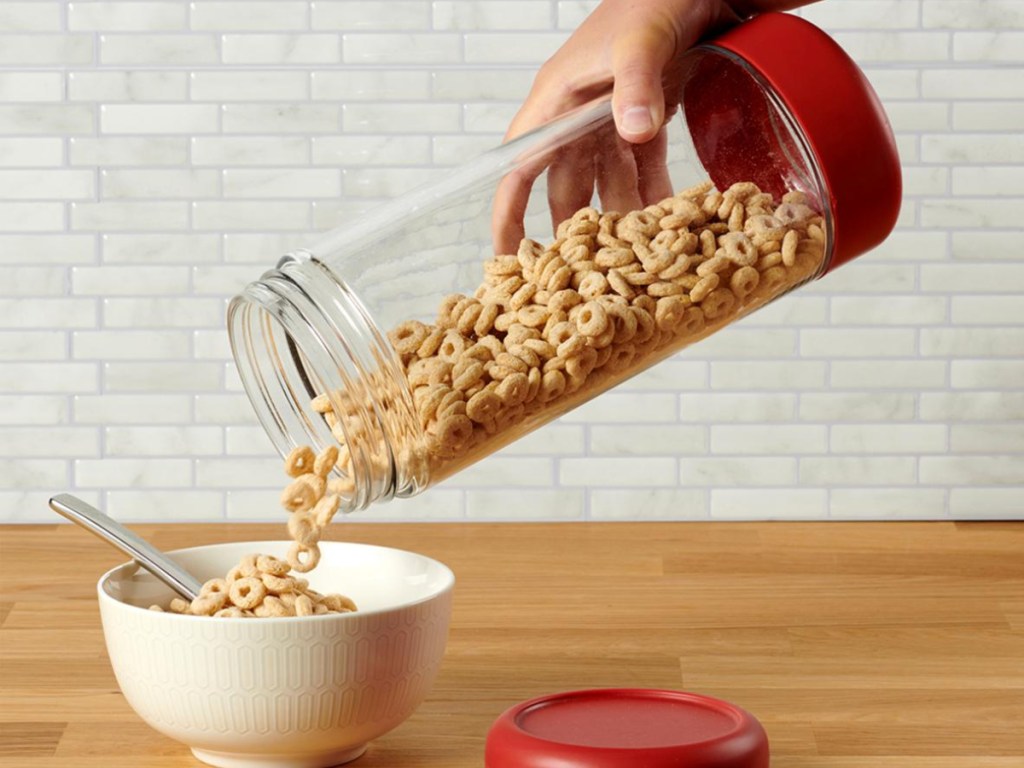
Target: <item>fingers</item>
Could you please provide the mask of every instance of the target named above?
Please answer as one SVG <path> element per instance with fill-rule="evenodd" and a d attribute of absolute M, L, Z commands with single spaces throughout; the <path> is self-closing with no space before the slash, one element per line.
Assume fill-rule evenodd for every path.
<path fill-rule="evenodd" d="M 595 152 L 594 141 L 586 136 L 573 142 L 560 150 L 548 170 L 547 183 L 548 201 L 554 230 L 561 221 L 569 218 L 579 209 L 590 205 L 594 190 L 595 166 L 594 156 Z"/>
<path fill-rule="evenodd" d="M 540 171 L 533 172 L 528 167 L 511 172 L 505 176 L 499 184 L 494 197 L 492 215 L 492 235 L 495 254 L 513 254 L 517 252 L 520 242 L 524 236 L 524 219 L 532 186 Z"/>
<path fill-rule="evenodd" d="M 646 143 L 632 146 L 637 169 L 639 196 L 643 207 L 673 195 L 674 190 L 667 166 L 667 154 L 668 140 L 667 127 L 663 126 L 652 140 Z"/>
<path fill-rule="evenodd" d="M 598 191 L 602 209 L 624 212 L 640 208 L 640 193 L 638 183 L 638 172 L 632 145 L 625 141 L 613 130 L 609 130 L 607 134 L 602 134 L 602 140 L 595 153 L 598 171 L 597 178 Z"/>
<path fill-rule="evenodd" d="M 617 37 L 612 47 L 612 71 L 614 80 L 612 106 L 617 128 L 622 138 L 633 143 L 643 143 L 655 137 L 663 122 L 665 109 L 662 74 L 675 49 L 675 36 L 670 27 L 666 30 L 661 24 L 650 23 L 634 29 Z"/>

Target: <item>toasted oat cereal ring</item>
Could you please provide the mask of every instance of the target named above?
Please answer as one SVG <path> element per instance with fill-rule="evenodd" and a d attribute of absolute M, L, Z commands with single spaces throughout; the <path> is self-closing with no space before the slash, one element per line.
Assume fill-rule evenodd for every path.
<path fill-rule="evenodd" d="M 667 267 L 658 272 L 658 276 L 661 280 L 668 281 L 676 281 L 687 273 L 690 269 L 692 265 L 692 258 L 684 253 L 674 257 L 672 263 Z"/>
<path fill-rule="evenodd" d="M 266 588 L 260 579 L 250 576 L 233 582 L 230 587 L 229 596 L 232 604 L 243 610 L 251 609 L 260 604 L 267 594 Z"/>
<path fill-rule="evenodd" d="M 490 333 L 496 319 L 501 310 L 501 305 L 495 302 L 485 302 L 482 306 L 481 311 L 473 327 L 472 331 L 479 337 L 483 337 Z"/>
<path fill-rule="evenodd" d="M 526 399 L 526 403 L 532 402 L 537 397 L 541 387 L 543 376 L 541 368 L 536 367 L 531 369 L 527 377 L 528 382 L 528 386 Z"/>
<path fill-rule="evenodd" d="M 459 406 L 465 404 L 465 394 L 458 390 L 450 390 L 442 399 L 437 409 L 437 416 L 441 417 L 458 412 Z"/>
<path fill-rule="evenodd" d="M 485 262 L 484 267 L 485 273 L 493 275 L 504 276 L 516 274 L 520 272 L 521 268 L 516 255 L 496 255 L 492 259 Z"/>
<path fill-rule="evenodd" d="M 596 336 L 587 338 L 587 343 L 589 347 L 596 349 L 602 348 L 612 343 L 615 337 L 616 331 L 614 323 L 609 321 L 608 325 L 604 332 Z"/>
<path fill-rule="evenodd" d="M 605 276 L 601 272 L 587 272 L 580 283 L 578 291 L 580 296 L 584 299 L 590 300 L 607 292 L 608 288 L 608 282 Z"/>
<path fill-rule="evenodd" d="M 507 367 L 514 372 L 527 373 L 529 366 L 524 360 L 506 351 L 504 351 L 495 357 L 495 365 Z"/>
<path fill-rule="evenodd" d="M 703 262 L 697 266 L 696 273 L 701 278 L 711 274 L 716 274 L 723 271 L 733 264 L 723 253 L 718 253 L 712 258 Z"/>
<path fill-rule="evenodd" d="M 542 327 L 550 316 L 551 310 L 543 306 L 532 305 L 521 308 L 516 314 L 516 317 L 519 323 L 531 328 L 537 328 Z"/>
<path fill-rule="evenodd" d="M 198 596 L 192 600 L 189 606 L 189 613 L 194 615 L 211 616 L 224 607 L 228 599 L 228 594 L 223 592 L 217 592 Z"/>
<path fill-rule="evenodd" d="M 275 557 L 268 555 L 259 555 L 257 559 L 256 564 L 258 571 L 278 576 L 283 576 L 287 575 L 290 569 L 287 563 Z"/>
<path fill-rule="evenodd" d="M 735 295 L 726 287 L 722 287 L 714 290 L 705 297 L 701 304 L 701 309 L 708 320 L 714 320 L 726 315 L 730 312 L 735 305 L 736 301 Z"/>
<path fill-rule="evenodd" d="M 579 333 L 574 333 L 560 343 L 556 350 L 557 356 L 568 359 L 579 354 L 586 344 L 586 337 Z"/>
<path fill-rule="evenodd" d="M 525 268 L 532 265 L 536 260 L 544 251 L 544 247 L 539 243 L 529 238 L 523 238 L 520 242 L 517 252 L 517 258 L 521 267 Z"/>
<path fill-rule="evenodd" d="M 610 269 L 607 275 L 607 279 L 610 287 L 618 294 L 628 299 L 632 298 L 637 294 L 624 275 L 617 269 Z"/>
<path fill-rule="evenodd" d="M 464 447 L 472 437 L 473 431 L 473 423 L 468 416 L 461 414 L 451 414 L 443 418 L 438 425 L 438 442 L 443 452 L 450 454 L 456 453 Z"/>
<path fill-rule="evenodd" d="M 751 293 L 757 286 L 760 279 L 760 275 L 756 268 L 749 266 L 745 266 L 736 270 L 730 278 L 729 283 L 730 287 L 735 295 L 741 299 Z"/>
<path fill-rule="evenodd" d="M 356 604 L 352 600 L 345 596 L 338 594 L 329 594 L 324 596 L 323 602 L 330 611 L 335 612 L 352 612 L 357 610 Z"/>
<path fill-rule="evenodd" d="M 647 211 L 642 210 L 638 211 L 633 211 L 626 215 L 621 221 L 626 221 L 634 225 L 643 232 L 648 239 L 655 236 L 660 230 L 659 217 Z"/>
<path fill-rule="evenodd" d="M 322 532 L 311 512 L 298 512 L 292 514 L 288 519 L 287 526 L 289 534 L 293 540 L 309 546 L 311 546 L 319 542 Z"/>
<path fill-rule="evenodd" d="M 777 288 L 785 283 L 787 279 L 786 267 L 776 265 L 770 267 L 762 272 L 760 276 L 759 293 L 770 295 L 774 294 Z"/>
<path fill-rule="evenodd" d="M 440 345 L 437 353 L 440 360 L 453 364 L 470 345 L 470 341 L 457 331 L 449 331 L 445 336 Z M 421 361 L 425 363 L 431 362 L 428 360 Z"/>
<path fill-rule="evenodd" d="M 632 307 L 616 305 L 608 309 L 610 323 L 614 330 L 614 334 L 612 343 L 617 344 L 623 344 L 629 342 L 635 337 L 638 327 L 638 322 Z"/>
<path fill-rule="evenodd" d="M 774 212 L 775 218 L 784 226 L 790 227 L 805 228 L 808 221 L 816 215 L 814 210 L 805 204 L 801 203 L 790 203 L 784 202 L 777 207 Z"/>
<path fill-rule="evenodd" d="M 566 372 L 571 379 L 579 381 L 586 379 L 595 368 L 597 359 L 597 350 L 591 347 L 585 347 L 580 354 L 572 358 L 567 359 L 566 364 Z"/>
<path fill-rule="evenodd" d="M 202 586 L 200 592 L 200 596 L 204 596 L 212 594 L 227 594 L 229 587 L 229 585 L 226 579 L 216 578 L 206 581 Z"/>
<path fill-rule="evenodd" d="M 641 263 L 644 270 L 653 274 L 658 274 L 672 266 L 676 262 L 677 258 L 668 248 L 657 248 L 648 253 L 641 255 Z"/>
<path fill-rule="evenodd" d="M 652 284 L 647 287 L 647 295 L 653 298 L 660 298 L 675 295 L 679 295 L 685 293 L 684 288 L 676 283 L 664 281 L 666 282 L 657 282 Z"/>
<path fill-rule="evenodd" d="M 690 336 L 700 333 L 705 328 L 705 316 L 699 307 L 689 306 L 685 311 L 681 321 L 676 328 L 676 334 L 684 336 Z"/>
<path fill-rule="evenodd" d="M 176 597 L 171 600 L 168 609 L 168 611 L 172 613 L 183 614 L 189 612 L 190 606 L 189 601 Z"/>
<path fill-rule="evenodd" d="M 760 258 L 756 266 L 762 273 L 783 263 L 783 257 L 781 251 L 776 251 L 765 255 Z"/>
<path fill-rule="evenodd" d="M 483 311 L 483 304 L 478 300 L 474 298 L 467 298 L 453 309 L 452 315 L 456 329 L 464 336 L 468 336 L 474 333 L 474 328 L 479 318 Z"/>
<path fill-rule="evenodd" d="M 414 400 L 420 420 L 425 422 L 432 418 L 437 411 L 442 400 L 452 389 L 445 384 L 439 384 L 417 388 L 414 393 Z M 418 394 L 422 391 L 422 395 Z"/>
<path fill-rule="evenodd" d="M 564 373 L 560 370 L 551 370 L 543 374 L 540 390 L 538 397 L 541 402 L 547 403 L 557 398 L 565 391 L 566 385 L 566 378 Z"/>
<path fill-rule="evenodd" d="M 758 254 L 762 257 L 774 252 L 781 252 L 781 247 L 782 243 L 780 238 L 777 240 L 768 240 L 758 245 Z"/>
<path fill-rule="evenodd" d="M 597 251 L 594 257 L 594 261 L 600 267 L 606 268 L 620 267 L 634 262 L 635 256 L 632 249 L 603 247 Z"/>
<path fill-rule="evenodd" d="M 471 397 L 467 404 L 467 415 L 472 421 L 480 423 L 495 418 L 502 405 L 502 401 L 494 391 L 486 389 Z"/>
<path fill-rule="evenodd" d="M 692 302 L 697 303 L 701 302 L 709 293 L 717 288 L 720 282 L 719 274 L 715 273 L 711 273 L 701 278 L 695 286 L 690 290 L 689 297 Z"/>
<path fill-rule="evenodd" d="M 285 617 L 294 615 L 294 611 L 288 606 L 277 596 L 268 595 L 260 605 L 253 609 L 256 616 L 261 618 L 278 617 Z"/>
<path fill-rule="evenodd" d="M 655 315 L 655 321 L 658 329 L 668 332 L 672 332 L 681 322 L 689 303 L 683 301 L 681 296 L 670 296 L 658 299 Z"/>
<path fill-rule="evenodd" d="M 645 271 L 641 269 L 623 275 L 628 283 L 634 287 L 647 287 L 659 281 L 658 276 L 649 272 Z"/>
<path fill-rule="evenodd" d="M 547 302 L 547 307 L 553 311 L 565 311 L 582 302 L 583 299 L 577 291 L 570 288 L 567 288 L 554 292 Z"/>
<path fill-rule="evenodd" d="M 540 287 L 536 284 L 531 282 L 527 282 L 517 289 L 511 296 L 509 303 L 509 307 L 514 310 L 520 309 L 528 304 L 537 292 Z"/>
<path fill-rule="evenodd" d="M 155 604 L 148 606 L 148 610 L 153 611 L 160 612 L 164 612 L 164 608 L 159 605 Z"/>
<path fill-rule="evenodd" d="M 564 264 L 554 271 L 543 284 L 546 290 L 553 293 L 566 289 L 571 285 L 574 272 L 567 264 Z"/>
<path fill-rule="evenodd" d="M 245 612 L 236 606 L 232 605 L 221 609 L 214 614 L 214 618 L 245 618 Z"/>
<path fill-rule="evenodd" d="M 606 308 L 597 301 L 592 300 L 583 304 L 576 319 L 576 326 L 579 332 L 587 336 L 598 336 L 607 329 L 609 322 Z"/>
<path fill-rule="evenodd" d="M 730 232 L 742 232 L 746 216 L 745 206 L 740 202 L 736 202 L 732 208 L 728 218 L 728 228 Z"/>
<path fill-rule="evenodd" d="M 543 339 L 526 339 L 519 346 L 532 352 L 543 360 L 549 359 L 556 354 L 556 346 L 552 343 Z M 567 324 L 572 331 L 576 331 L 571 324 Z"/>
<path fill-rule="evenodd" d="M 605 365 L 608 370 L 613 373 L 621 372 L 629 368 L 635 358 L 636 351 L 634 345 L 630 344 L 626 344 L 613 347 L 610 355 Z"/>
<path fill-rule="evenodd" d="M 291 546 L 287 555 L 287 559 L 293 570 L 300 573 L 304 573 L 309 571 L 316 567 L 320 559 L 320 548 L 316 545 L 305 545 L 299 542 L 294 542 Z M 259 587 L 263 588 L 262 582 Z"/>
<path fill-rule="evenodd" d="M 539 334 L 538 338 L 548 339 L 553 329 L 561 323 L 566 322 L 570 320 L 568 312 L 560 311 L 553 311 L 543 328 L 539 330 Z M 577 305 L 569 311 L 572 312 L 578 310 L 581 305 Z"/>
<path fill-rule="evenodd" d="M 287 486 L 282 493 L 280 501 L 282 506 L 289 512 L 301 512 L 312 508 L 320 497 L 315 486 L 308 480 L 306 475 L 302 475 Z"/>
<path fill-rule="evenodd" d="M 313 509 L 311 513 L 317 526 L 323 528 L 330 524 L 339 509 L 340 503 L 340 496 L 334 493 L 330 493 L 322 498 Z"/>
<path fill-rule="evenodd" d="M 454 389 L 464 391 L 470 388 L 483 379 L 485 371 L 484 363 L 471 358 L 462 358 L 453 369 L 453 385 Z M 460 365 L 464 360 L 466 364 Z"/>
<path fill-rule="evenodd" d="M 306 595 L 299 595 L 294 600 L 293 607 L 295 615 L 299 617 L 313 615 L 315 606 L 311 598 Z"/>
<path fill-rule="evenodd" d="M 314 465 L 315 456 L 312 450 L 309 446 L 298 446 L 289 453 L 285 460 L 285 473 L 292 477 L 298 477 L 311 471 Z"/>
<path fill-rule="evenodd" d="M 319 413 L 324 414 L 332 411 L 333 409 L 329 396 L 325 393 L 319 394 L 310 401 L 310 405 L 313 410 Z"/>
<path fill-rule="evenodd" d="M 733 231 L 723 235 L 719 239 L 719 243 L 724 250 L 724 254 L 727 259 L 738 266 L 751 266 L 756 262 L 758 255 L 757 248 L 748 236 L 739 231 Z"/>
<path fill-rule="evenodd" d="M 529 367 L 535 367 L 540 365 L 541 359 L 539 355 L 528 347 L 521 344 L 511 344 L 508 348 L 509 353 L 522 361 Z"/>
<path fill-rule="evenodd" d="M 653 313 L 641 307 L 635 306 L 630 309 L 636 321 L 636 332 L 633 338 L 634 343 L 643 343 L 650 339 L 656 329 Z"/>
<path fill-rule="evenodd" d="M 333 445 L 328 445 L 317 456 L 313 465 L 313 473 L 324 478 L 332 471 L 337 461 L 339 454 L 339 450 L 337 446 Z"/>
<path fill-rule="evenodd" d="M 389 338 L 397 351 L 402 354 L 412 354 L 416 352 L 429 333 L 429 328 L 419 321 L 409 320 L 400 324 L 389 333 Z"/>
<path fill-rule="evenodd" d="M 575 264 L 589 259 L 591 252 L 591 248 L 590 244 L 575 242 L 569 245 L 568 242 L 560 248 L 560 252 L 563 259 L 570 267 Z M 593 238 L 587 238 L 589 241 Z"/>
<path fill-rule="evenodd" d="M 782 223 L 772 215 L 767 214 L 749 216 L 744 224 L 744 232 L 750 239 L 760 238 L 761 242 L 773 239 L 781 239 L 784 235 L 786 230 Z"/>
<path fill-rule="evenodd" d="M 303 475 L 298 478 L 309 484 L 313 489 L 316 499 L 318 500 L 322 497 L 326 490 L 326 479 L 312 472 L 310 472 Z"/>
<path fill-rule="evenodd" d="M 795 264 L 797 248 L 800 240 L 800 234 L 795 230 L 789 230 L 783 239 L 781 248 L 782 258 L 782 263 L 789 268 Z"/>
<path fill-rule="evenodd" d="M 657 303 L 656 299 L 646 294 L 640 294 L 632 300 L 631 305 L 636 308 L 638 308 L 651 314 L 653 314 L 656 308 Z"/>
<path fill-rule="evenodd" d="M 495 390 L 495 393 L 500 399 L 505 406 L 509 408 L 521 405 L 526 400 L 529 389 L 529 383 L 528 376 L 523 373 L 515 373 L 503 379 Z"/>
<path fill-rule="evenodd" d="M 699 242 L 703 259 L 709 259 L 713 257 L 717 248 L 717 239 L 715 233 L 706 227 L 699 233 Z"/>
<path fill-rule="evenodd" d="M 286 576 L 278 576 L 264 572 L 261 577 L 262 582 L 266 588 L 269 594 L 276 595 L 295 591 L 297 587 L 296 579 Z"/>

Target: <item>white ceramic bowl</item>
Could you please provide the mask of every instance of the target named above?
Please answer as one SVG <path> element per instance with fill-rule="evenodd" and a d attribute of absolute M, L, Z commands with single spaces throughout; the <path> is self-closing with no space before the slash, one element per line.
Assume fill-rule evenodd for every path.
<path fill-rule="evenodd" d="M 322 562 L 308 577 L 314 590 L 346 594 L 358 603 L 358 613 L 297 618 L 217 619 L 148 611 L 152 603 L 168 604 L 174 593 L 132 562 L 108 571 L 98 583 L 99 604 L 108 653 L 121 690 L 134 710 L 154 729 L 189 746 L 200 761 L 223 768 L 322 768 L 360 757 L 370 742 L 406 720 L 427 695 L 441 663 L 449 626 L 454 575 L 446 566 L 425 556 L 394 549 L 353 543 L 321 542 Z M 201 581 L 222 576 L 245 555 L 257 552 L 283 557 L 290 542 L 246 542 L 182 549 L 170 554 Z"/>

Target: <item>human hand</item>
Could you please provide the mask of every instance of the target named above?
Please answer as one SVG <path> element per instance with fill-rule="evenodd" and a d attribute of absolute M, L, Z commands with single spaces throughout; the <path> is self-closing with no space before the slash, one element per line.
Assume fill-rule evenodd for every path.
<path fill-rule="evenodd" d="M 681 54 L 710 29 L 739 21 L 730 3 L 722 0 L 604 0 L 538 73 L 530 93 L 505 135 L 506 141 L 539 126 L 611 89 L 614 126 L 588 135 L 505 177 L 496 193 L 492 226 L 496 253 L 515 253 L 523 234 L 523 220 L 533 181 L 547 169 L 549 204 L 554 225 L 590 203 L 595 187 L 605 209 L 626 211 L 640 208 L 673 194 L 666 166 L 667 137 L 664 126 L 681 76 L 675 67 Z"/>

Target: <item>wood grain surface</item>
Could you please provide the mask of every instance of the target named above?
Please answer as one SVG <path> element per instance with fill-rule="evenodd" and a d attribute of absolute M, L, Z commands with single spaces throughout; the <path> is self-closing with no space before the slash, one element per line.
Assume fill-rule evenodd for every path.
<path fill-rule="evenodd" d="M 616 686 L 686 689 L 725 698 L 755 713 L 770 734 L 774 768 L 1024 768 L 1024 523 L 690 523 L 335 525 L 329 538 L 380 544 L 419 551 L 450 564 L 459 579 L 446 660 L 431 696 L 409 721 L 371 746 L 358 768 L 480 768 L 487 727 L 504 709 L 527 697 L 574 688 Z M 0 526 L 0 768 L 172 768 L 200 765 L 184 746 L 159 735 L 139 720 L 120 695 L 106 656 L 94 592 L 97 577 L 124 558 L 79 528 L 55 526 Z M 134 525 L 135 530 L 161 548 L 284 537 L 283 525 Z"/>

